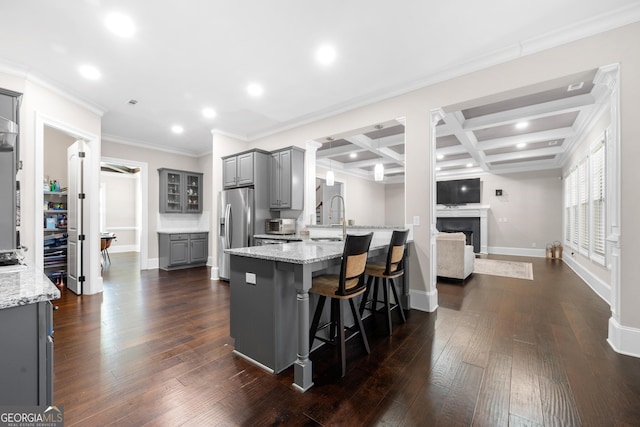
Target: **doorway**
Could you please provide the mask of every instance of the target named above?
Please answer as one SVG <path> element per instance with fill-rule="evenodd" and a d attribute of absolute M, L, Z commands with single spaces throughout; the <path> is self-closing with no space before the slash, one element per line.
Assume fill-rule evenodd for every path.
<path fill-rule="evenodd" d="M 100 160 L 101 167 L 100 202 L 100 232 L 115 232 L 118 242 L 110 247 L 110 252 L 138 252 L 139 270 L 148 270 L 148 163 L 103 156 Z"/>

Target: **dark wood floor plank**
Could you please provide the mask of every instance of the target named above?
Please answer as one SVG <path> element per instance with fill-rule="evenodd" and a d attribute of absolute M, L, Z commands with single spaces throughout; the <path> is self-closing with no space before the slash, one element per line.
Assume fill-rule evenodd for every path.
<path fill-rule="evenodd" d="M 510 394 L 511 384 L 512 361 L 512 357 L 501 353 L 491 353 L 486 366 L 473 421 L 473 426 L 508 426 L 509 422 Z"/>
<path fill-rule="evenodd" d="M 439 308 L 433 313 L 410 311 L 405 325 L 394 315 L 393 336 L 386 336 L 384 322 L 374 318 L 364 321 L 372 351 L 368 356 L 356 338 L 347 343 L 347 375 L 341 379 L 332 348 L 313 351 L 314 387 L 304 394 L 292 389 L 293 368 L 273 376 L 232 353 L 234 341 L 229 336 L 229 284 L 211 280 L 208 267 L 169 272 L 158 270 L 138 271 L 135 254 L 111 254 L 112 263 L 104 269 L 104 294 L 77 297 L 62 287 L 62 299 L 55 301 L 54 324 L 55 333 L 54 404 L 65 406 L 65 426 L 119 425 L 123 426 L 158 425 L 312 425 L 451 425 L 549 425 L 640 425 L 640 360 L 615 353 L 606 342 L 609 308 L 566 264 L 543 259 L 503 256 L 499 258 L 533 263 L 534 281 L 475 274 L 464 282 L 438 282 Z"/>
<path fill-rule="evenodd" d="M 538 424 L 544 424 L 542 412 L 538 371 L 537 351 L 534 345 L 518 341 L 515 341 L 513 350 L 511 384 L 510 413 L 514 414 Z"/>
<path fill-rule="evenodd" d="M 444 401 L 442 410 L 438 418 L 437 425 L 441 426 L 462 425 L 471 425 L 482 380 L 484 369 L 474 365 L 462 363 L 456 374 L 448 394 Z"/>

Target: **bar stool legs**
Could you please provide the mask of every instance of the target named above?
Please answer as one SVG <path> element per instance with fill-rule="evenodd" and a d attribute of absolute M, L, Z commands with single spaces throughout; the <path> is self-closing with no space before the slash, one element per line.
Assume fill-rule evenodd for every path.
<path fill-rule="evenodd" d="M 390 336 L 392 333 L 392 329 L 391 310 L 397 307 L 401 315 L 402 323 L 406 323 L 406 319 L 402 305 L 397 293 L 393 279 L 369 276 L 367 287 L 360 305 L 360 314 L 361 316 L 366 308 L 373 313 L 379 313 L 378 307 L 378 303 L 383 303 L 382 311 L 383 309 L 387 319 L 387 331 Z M 378 291 L 380 278 L 382 282 L 383 301 L 378 300 Z M 395 300 L 395 304 L 392 304 L 389 297 L 390 289 Z M 368 300 L 369 294 L 373 286 L 373 300 Z M 370 307 L 366 307 L 368 303 L 370 303 Z"/>

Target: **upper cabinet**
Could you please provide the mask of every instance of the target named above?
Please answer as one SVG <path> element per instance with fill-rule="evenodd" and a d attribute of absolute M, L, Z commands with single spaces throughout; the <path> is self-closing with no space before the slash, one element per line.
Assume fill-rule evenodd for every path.
<path fill-rule="evenodd" d="M 203 173 L 176 170 L 161 168 L 159 172 L 160 189 L 159 194 L 159 209 L 160 213 L 202 213 L 203 195 Z"/>
<path fill-rule="evenodd" d="M 225 189 L 237 187 L 251 186 L 255 184 L 257 175 L 259 177 L 259 171 L 267 169 L 268 153 L 260 150 L 254 150 L 237 154 L 230 156 L 222 157 L 223 165 L 223 185 Z"/>
<path fill-rule="evenodd" d="M 297 147 L 291 147 L 276 151 L 271 153 L 270 174 L 270 209 L 279 210 L 302 210 L 304 206 L 304 150 Z"/>

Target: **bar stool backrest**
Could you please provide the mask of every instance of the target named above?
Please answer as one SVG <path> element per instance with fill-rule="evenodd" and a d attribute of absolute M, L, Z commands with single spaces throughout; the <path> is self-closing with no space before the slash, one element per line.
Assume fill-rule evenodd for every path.
<path fill-rule="evenodd" d="M 346 237 L 341 266 L 339 285 L 335 295 L 346 296 L 359 292 L 366 287 L 364 276 L 369 247 L 372 239 L 373 233 L 363 235 L 347 235 Z"/>
<path fill-rule="evenodd" d="M 406 243 L 408 236 L 409 230 L 394 230 L 391 239 L 387 256 L 387 260 L 384 275 L 400 275 L 404 273 L 404 259 Z"/>

